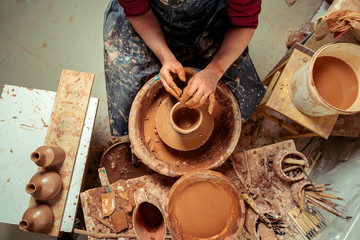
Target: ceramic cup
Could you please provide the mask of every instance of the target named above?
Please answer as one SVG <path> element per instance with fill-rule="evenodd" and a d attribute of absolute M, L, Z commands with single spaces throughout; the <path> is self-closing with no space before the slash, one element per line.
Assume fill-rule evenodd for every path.
<path fill-rule="evenodd" d="M 170 123 L 172 127 L 176 132 L 180 134 L 185 135 L 192 133 L 198 129 L 202 123 L 203 119 L 203 113 L 197 109 L 193 109 L 188 107 L 184 104 L 177 102 L 172 108 L 170 112 Z"/>
<path fill-rule="evenodd" d="M 163 211 L 158 201 L 150 196 L 147 196 L 144 189 L 138 189 L 134 194 L 134 198 L 136 206 L 133 212 L 133 217 L 132 215 L 134 229 L 138 240 L 146 240 L 150 239 L 157 240 L 161 240 L 165 239 L 166 233 L 166 228 Z"/>

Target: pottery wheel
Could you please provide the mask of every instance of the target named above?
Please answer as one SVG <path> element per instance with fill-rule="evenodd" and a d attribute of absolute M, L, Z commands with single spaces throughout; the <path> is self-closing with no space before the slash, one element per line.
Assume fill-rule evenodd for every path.
<path fill-rule="evenodd" d="M 188 151 L 196 149 L 203 145 L 210 137 L 212 133 L 214 126 L 214 120 L 212 116 L 207 112 L 207 105 L 204 105 L 198 109 L 203 112 L 204 123 L 205 121 L 208 124 L 201 124 L 199 128 L 195 131 L 189 134 L 181 134 L 177 132 L 173 128 L 170 123 L 170 113 L 172 108 L 176 103 L 172 97 L 168 97 L 163 100 L 157 111 L 156 116 L 156 128 L 160 137 L 162 141 L 170 147 L 182 151 Z"/>

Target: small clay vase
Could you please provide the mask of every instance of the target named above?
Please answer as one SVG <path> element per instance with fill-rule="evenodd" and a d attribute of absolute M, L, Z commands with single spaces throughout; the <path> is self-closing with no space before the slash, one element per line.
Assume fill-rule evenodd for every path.
<path fill-rule="evenodd" d="M 59 147 L 41 146 L 31 153 L 30 157 L 33 162 L 37 165 L 41 167 L 47 167 L 59 165 L 63 163 L 65 159 L 66 155 L 65 151 L 61 148 Z"/>
<path fill-rule="evenodd" d="M 54 217 L 53 214 L 52 209 L 46 204 L 38 204 L 36 205 L 31 207 L 26 210 L 23 215 L 22 219 L 19 223 L 19 228 L 24 231 L 37 232 L 42 232 L 46 230 L 53 222 Z"/>
<path fill-rule="evenodd" d="M 144 189 L 140 187 L 134 194 L 134 198 L 136 206 L 133 212 L 132 218 L 133 222 L 134 230 L 138 240 L 146 240 L 150 239 L 157 240 L 164 240 L 166 235 L 166 227 L 163 210 L 162 209 L 159 202 L 154 198 L 150 196 L 147 196 Z"/>
<path fill-rule="evenodd" d="M 35 199 L 40 200 L 48 200 L 53 198 L 60 192 L 62 185 L 62 181 L 60 176 L 57 172 L 53 171 L 38 171 L 30 180 L 28 184 L 27 184 L 25 188 L 26 192 L 32 195 Z"/>

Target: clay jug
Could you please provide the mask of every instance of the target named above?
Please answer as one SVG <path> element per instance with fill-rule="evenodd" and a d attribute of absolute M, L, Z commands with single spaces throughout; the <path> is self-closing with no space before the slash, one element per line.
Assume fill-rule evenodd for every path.
<path fill-rule="evenodd" d="M 60 191 L 62 186 L 62 182 L 61 178 L 59 174 L 53 171 L 39 171 L 31 178 L 25 189 L 27 193 L 31 194 L 35 199 L 40 200 L 48 200 L 54 198 Z"/>
<path fill-rule="evenodd" d="M 34 206 L 27 209 L 24 213 L 22 219 L 19 223 L 19 227 L 21 230 L 33 232 L 42 232 L 48 228 L 53 222 L 53 213 L 51 208 L 46 204 L 38 204 Z"/>
<path fill-rule="evenodd" d="M 63 163 L 66 155 L 64 150 L 63 149 L 59 147 L 42 146 L 38 148 L 30 155 L 31 160 L 37 165 L 41 167 L 46 167 L 58 165 Z"/>

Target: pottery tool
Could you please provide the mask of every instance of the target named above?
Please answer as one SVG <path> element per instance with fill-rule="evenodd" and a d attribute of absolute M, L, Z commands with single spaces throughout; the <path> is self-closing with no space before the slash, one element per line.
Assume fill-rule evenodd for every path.
<path fill-rule="evenodd" d="M 332 188 L 324 188 L 330 184 L 324 184 L 322 185 L 312 186 L 307 186 L 302 190 L 304 193 L 304 198 L 301 199 L 301 203 L 306 200 L 313 205 L 317 206 L 341 218 L 345 220 L 347 220 L 351 219 L 351 216 L 348 216 L 335 208 L 339 206 L 339 205 L 331 201 L 332 200 L 343 200 L 342 198 L 329 194 L 323 192 L 323 191 L 327 191 Z"/>
<path fill-rule="evenodd" d="M 105 195 L 110 193 L 112 195 L 104 197 L 105 201 L 109 201 L 111 202 L 111 206 L 110 207 L 107 203 L 105 209 L 107 215 L 104 215 L 104 203 L 102 200 L 103 217 L 106 216 L 110 216 L 111 214 L 111 220 L 114 227 L 115 232 L 117 233 L 129 227 L 128 226 L 128 225 L 125 213 L 124 211 L 118 210 L 115 213 L 116 207 L 116 202 L 115 193 L 111 191 L 110 185 L 109 182 L 105 168 L 104 167 L 98 169 L 99 175 L 100 180 L 102 185 L 107 193 L 104 194 Z M 103 193 L 102 195 L 101 193 L 102 199 L 103 201 Z"/>
<path fill-rule="evenodd" d="M 271 224 L 270 220 L 264 215 L 256 205 L 254 200 L 245 193 L 240 194 L 242 195 L 244 199 L 253 210 L 258 214 L 260 219 L 270 228 L 272 227 Z"/>
<path fill-rule="evenodd" d="M 296 205 L 295 207 L 291 209 L 288 213 L 288 218 L 289 216 L 290 220 L 294 226 L 303 237 L 305 239 L 309 240 L 313 239 L 317 237 L 321 230 L 325 225 L 324 219 L 322 217 L 315 209 L 313 213 L 314 214 L 310 214 L 306 211 L 301 211 Z"/>
<path fill-rule="evenodd" d="M 115 210 L 115 193 L 111 191 L 110 185 L 105 168 L 99 168 L 98 171 L 101 184 L 103 186 L 105 193 L 102 193 L 101 195 L 102 209 L 102 214 L 103 218 L 111 215 Z"/>
<path fill-rule="evenodd" d="M 101 194 L 102 204 L 102 209 L 103 217 L 112 215 L 111 216 L 111 220 L 112 222 L 114 227 L 114 231 L 117 233 L 129 227 L 128 226 L 128 225 L 126 217 L 125 212 L 120 210 L 114 212 L 116 208 L 116 202 L 115 193 L 111 191 L 110 185 L 105 168 L 104 167 L 98 169 L 100 181 L 105 190 L 105 194 Z"/>
<path fill-rule="evenodd" d="M 283 216 L 282 218 L 281 214 L 269 213 L 265 213 L 264 215 L 271 223 L 272 228 L 273 232 L 279 235 L 285 235 L 287 231 L 287 230 L 290 226 L 285 222 Z M 265 239 L 267 239 L 266 237 Z"/>
<path fill-rule="evenodd" d="M 115 230 L 111 224 L 105 220 L 100 217 L 96 215 L 93 215 L 92 213 L 91 217 L 92 217 L 101 223 L 109 228 L 114 232 L 115 232 Z"/>

